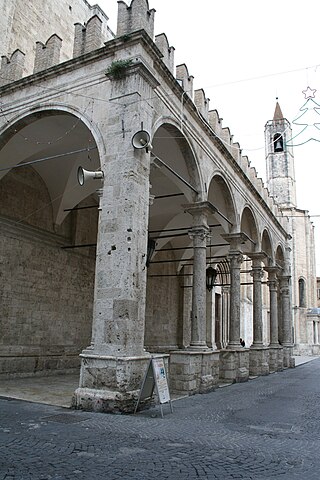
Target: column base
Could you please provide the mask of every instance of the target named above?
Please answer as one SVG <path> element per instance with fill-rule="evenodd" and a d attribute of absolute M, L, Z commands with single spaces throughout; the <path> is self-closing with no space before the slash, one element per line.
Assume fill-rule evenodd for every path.
<path fill-rule="evenodd" d="M 251 376 L 269 375 L 269 351 L 268 347 L 260 347 L 251 346 L 249 356 L 249 371 Z"/>
<path fill-rule="evenodd" d="M 180 395 L 191 395 L 199 393 L 207 393 L 214 390 L 218 384 L 219 374 L 219 351 L 211 351 L 207 348 L 207 352 L 203 352 L 187 350 L 171 352 L 170 355 L 170 376 L 169 374 L 170 388 L 170 392 Z"/>
<path fill-rule="evenodd" d="M 81 362 L 80 383 L 79 387 L 74 393 L 72 404 L 73 408 L 89 411 L 115 413 L 133 413 L 148 363 L 151 357 L 147 354 L 139 357 L 115 357 L 111 356 L 80 354 Z"/>
<path fill-rule="evenodd" d="M 289 345 L 291 346 L 283 346 L 283 368 L 295 368 L 295 360 L 292 355 L 293 355 L 293 346 Z"/>
<path fill-rule="evenodd" d="M 220 351 L 220 379 L 222 382 L 229 383 L 244 382 L 249 379 L 249 349 L 247 349 L 242 347 L 232 350 L 228 345 L 227 349 Z"/>
<path fill-rule="evenodd" d="M 270 344 L 269 349 L 269 372 L 272 373 L 283 370 L 283 356 L 282 347 L 278 344 Z"/>

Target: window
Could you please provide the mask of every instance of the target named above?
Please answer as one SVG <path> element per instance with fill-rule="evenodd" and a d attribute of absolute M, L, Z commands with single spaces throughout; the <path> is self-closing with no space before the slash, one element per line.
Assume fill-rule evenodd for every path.
<path fill-rule="evenodd" d="M 305 283 L 304 279 L 300 278 L 299 281 L 299 307 L 306 307 L 306 296 L 305 287 Z"/>
<path fill-rule="evenodd" d="M 274 152 L 283 152 L 284 148 L 283 147 L 283 138 L 281 134 L 280 133 L 276 133 L 273 138 L 274 148 Z"/>

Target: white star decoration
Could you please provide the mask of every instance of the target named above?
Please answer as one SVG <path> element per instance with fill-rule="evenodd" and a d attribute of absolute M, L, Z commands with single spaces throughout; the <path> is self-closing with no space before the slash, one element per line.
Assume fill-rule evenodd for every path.
<path fill-rule="evenodd" d="M 305 99 L 311 98 L 315 98 L 315 92 L 317 91 L 316 89 L 312 89 L 308 86 L 306 90 L 305 90 L 301 92 L 305 95 Z"/>

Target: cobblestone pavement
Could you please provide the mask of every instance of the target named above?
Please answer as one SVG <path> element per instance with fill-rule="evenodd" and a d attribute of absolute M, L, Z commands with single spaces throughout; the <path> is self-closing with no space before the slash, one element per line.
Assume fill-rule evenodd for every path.
<path fill-rule="evenodd" d="M 174 479 L 217 479 L 221 480 L 244 479 L 320 480 L 320 358 L 293 369 L 216 390 L 210 394 L 195 396 L 174 401 L 172 415 L 168 406 L 164 406 L 163 420 L 158 407 L 131 416 L 96 414 L 0 397 L 0 480 L 67 480 L 72 479 L 91 480 L 102 479 L 111 480 Z"/>

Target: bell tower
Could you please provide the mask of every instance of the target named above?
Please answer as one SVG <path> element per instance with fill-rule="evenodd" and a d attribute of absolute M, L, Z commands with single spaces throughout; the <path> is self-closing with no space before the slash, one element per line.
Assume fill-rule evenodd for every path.
<path fill-rule="evenodd" d="M 265 146 L 267 174 L 267 185 L 271 196 L 273 196 L 278 205 L 283 208 L 296 208 L 296 185 L 294 167 L 294 159 L 292 147 L 287 147 L 286 141 L 292 137 L 292 132 L 290 122 L 284 118 L 278 101 L 277 100 L 273 120 L 268 121 L 265 126 Z"/>

